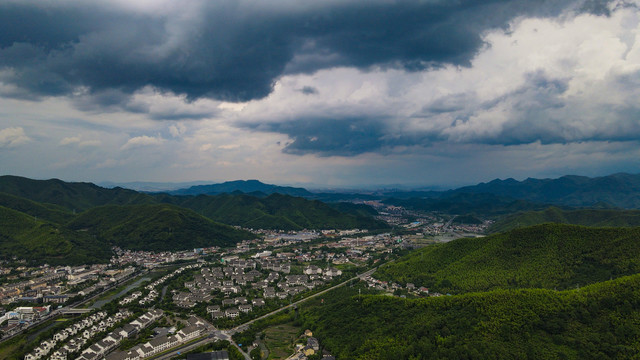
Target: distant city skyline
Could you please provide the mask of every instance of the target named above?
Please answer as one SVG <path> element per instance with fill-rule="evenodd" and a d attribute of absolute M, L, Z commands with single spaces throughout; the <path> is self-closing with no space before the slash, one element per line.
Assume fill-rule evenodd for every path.
<path fill-rule="evenodd" d="M 314 188 L 372 188 L 390 186 L 453 188 L 501 178 L 556 178 L 564 175 L 603 176 L 618 172 L 640 173 L 640 14 L 638 1 L 553 0 L 538 2 L 505 1 L 483 2 L 350 0 L 344 1 L 188 1 L 109 0 L 100 2 L 63 0 L 55 2 L 0 0 L 0 173 L 40 179 L 58 178 L 66 181 L 113 182 L 216 182 L 256 179 L 266 183 Z"/>

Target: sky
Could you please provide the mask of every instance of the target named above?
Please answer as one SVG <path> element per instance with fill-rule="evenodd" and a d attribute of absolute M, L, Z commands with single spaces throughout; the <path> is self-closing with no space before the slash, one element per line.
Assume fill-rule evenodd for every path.
<path fill-rule="evenodd" d="M 102 0 L 0 0 L 0 173 L 41 179 L 58 178 L 68 181 L 115 182 L 145 181 L 174 182 L 255 179 L 270 183 L 329 188 L 396 185 L 454 187 L 500 178 L 548 178 L 571 174 L 595 176 L 640 170 L 640 1 L 560 0 L 395 0 Z"/>

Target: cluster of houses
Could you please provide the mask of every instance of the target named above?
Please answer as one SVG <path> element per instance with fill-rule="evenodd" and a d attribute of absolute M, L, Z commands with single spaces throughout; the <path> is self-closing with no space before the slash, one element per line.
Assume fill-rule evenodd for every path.
<path fill-rule="evenodd" d="M 158 287 L 162 285 L 167 281 L 177 275 L 187 270 L 202 267 L 203 263 L 198 263 L 196 264 L 192 264 L 181 267 L 168 274 L 145 286 L 145 289 L 149 291 L 147 295 L 138 302 L 142 305 L 148 304 L 155 300 L 158 296 Z"/>
<path fill-rule="evenodd" d="M 47 270 L 46 274 L 29 279 L 9 284 L 0 284 L 0 303 L 7 304 L 31 298 L 36 299 L 45 297 L 43 296 L 57 295 L 63 292 L 64 288 L 61 283 L 67 275 L 66 271 Z M 32 276 L 27 272 L 21 274 L 26 277 Z"/>
<path fill-rule="evenodd" d="M 0 323 L 7 321 L 9 325 L 14 325 L 22 323 L 30 323 L 39 320 L 44 317 L 50 313 L 50 306 L 45 306 L 41 307 L 18 307 L 12 310 L 7 312 L 2 316 L 0 318 Z"/>
<path fill-rule="evenodd" d="M 249 313 L 255 307 L 261 307 L 265 305 L 265 300 L 258 298 L 252 300 L 250 304 L 246 297 L 235 297 L 237 298 L 222 299 L 222 305 L 212 305 L 207 307 L 207 313 L 211 315 L 211 317 L 216 319 L 223 318 L 236 318 L 242 313 Z"/>
<path fill-rule="evenodd" d="M 177 306 L 185 308 L 191 308 L 198 302 L 209 302 L 213 299 L 212 292 L 218 290 L 228 296 L 233 294 L 238 295 L 243 293 L 243 286 L 254 286 L 254 282 L 264 274 L 255 269 L 256 264 L 255 261 L 235 261 L 233 266 L 206 268 L 202 268 L 201 273 L 194 276 L 194 281 L 184 283 L 184 285 L 188 292 L 184 291 L 178 292 L 173 295 L 173 300 Z M 252 269 L 246 272 L 244 271 L 248 269 Z"/>
<path fill-rule="evenodd" d="M 155 309 L 147 312 L 124 326 L 113 329 L 103 338 L 96 342 L 91 339 L 98 334 L 107 331 L 121 321 L 130 317 L 132 313 L 127 310 L 121 310 L 110 317 L 104 310 L 91 315 L 54 334 L 53 339 L 46 340 L 23 358 L 27 360 L 35 360 L 43 358 L 54 360 L 65 360 L 69 359 L 90 360 L 102 359 L 110 352 L 119 346 L 124 339 L 130 338 L 163 316 L 163 311 Z M 82 351 L 79 356 L 71 356 Z"/>
<path fill-rule="evenodd" d="M 238 296 L 244 294 L 244 288 L 249 286 L 255 289 L 262 289 L 264 298 L 278 298 L 283 299 L 325 284 L 337 276 L 343 275 L 340 270 L 333 268 L 322 269 L 316 266 L 310 266 L 304 269 L 304 274 L 298 275 L 285 275 L 291 272 L 291 265 L 272 260 L 256 259 L 234 259 L 227 262 L 225 267 L 202 268 L 201 273 L 195 275 L 193 281 L 185 282 L 184 287 L 189 291 L 174 291 L 173 300 L 176 305 L 183 308 L 192 308 L 199 302 L 211 302 L 214 298 L 211 293 L 218 290 L 228 297 L 223 299 L 221 304 L 207 307 L 207 311 L 214 318 L 236 318 L 242 313 L 250 313 L 254 307 L 264 306 L 265 300 L 261 298 L 253 298 L 250 303 L 245 297 Z M 255 270 L 259 264 L 262 271 Z"/>
<path fill-rule="evenodd" d="M 127 351 L 120 351 L 114 352 L 105 357 L 108 360 L 134 360 L 143 359 L 155 355 L 172 348 L 190 341 L 199 337 L 205 332 L 206 328 L 205 323 L 194 317 L 189 318 L 185 327 L 174 334 L 158 336 L 143 344 L 138 345 Z"/>
<path fill-rule="evenodd" d="M 192 260 L 199 258 L 200 254 L 217 252 L 220 249 L 216 247 L 209 248 L 184 251 L 170 252 L 160 252 L 138 251 L 125 250 L 115 247 L 113 249 L 116 255 L 110 259 L 111 264 L 117 265 L 134 264 L 149 268 L 153 268 L 163 264 L 169 263 L 177 261 Z"/>
<path fill-rule="evenodd" d="M 121 305 L 121 306 L 129 304 L 133 302 L 137 299 L 142 296 L 142 292 L 141 291 L 137 291 L 119 301 L 119 305 Z"/>
<path fill-rule="evenodd" d="M 150 291 L 144 298 L 140 299 L 139 303 L 140 305 L 144 305 L 149 304 L 155 301 L 159 295 L 158 291 L 154 288 L 153 287 Z"/>
<path fill-rule="evenodd" d="M 66 266 L 53 267 L 45 266 L 31 270 L 26 270 L 18 275 L 14 275 L 11 279 L 15 280 L 21 277 L 26 279 L 8 284 L 0 284 L 0 302 L 4 305 L 19 301 L 44 302 L 52 302 L 56 303 L 63 302 L 70 296 L 66 294 L 70 289 L 88 281 L 95 280 L 100 284 L 91 285 L 95 288 L 114 282 L 131 274 L 134 270 L 133 268 L 119 269 L 107 269 L 105 265 L 92 265 L 91 267 L 85 266 L 78 266 L 74 267 Z"/>
<path fill-rule="evenodd" d="M 369 287 L 377 290 L 388 291 L 402 290 L 406 290 L 410 293 L 421 296 L 426 296 L 435 297 L 442 296 L 442 294 L 435 292 L 431 292 L 428 288 L 423 286 L 419 287 L 412 283 L 407 283 L 404 287 L 398 283 L 392 282 L 383 281 L 376 279 L 371 276 L 368 276 L 363 279 L 367 283 Z"/>
<path fill-rule="evenodd" d="M 122 327 L 117 328 L 113 330 L 102 339 L 84 350 L 76 360 L 93 360 L 102 359 L 113 350 L 125 339 L 130 338 L 142 330 L 150 325 L 155 321 L 163 316 L 162 310 L 155 309 L 148 312 Z"/>
<path fill-rule="evenodd" d="M 302 292 L 310 290 L 316 287 L 324 285 L 326 282 L 331 281 L 334 277 L 342 275 L 342 271 L 332 268 L 323 269 L 312 265 L 304 269 L 304 274 L 300 275 L 286 275 L 283 280 L 276 284 L 277 289 L 272 286 L 267 286 L 263 287 L 263 294 L 266 299 L 273 298 L 285 299 L 289 296 L 292 296 Z"/>
<path fill-rule="evenodd" d="M 100 311 L 74 323 L 74 324 L 54 334 L 52 338 L 44 341 L 37 347 L 25 356 L 25 360 L 34 360 L 46 357 L 55 347 L 59 348 L 48 358 L 58 360 L 67 358 L 67 354 L 79 351 L 88 341 L 93 336 L 100 331 L 104 331 L 121 318 L 126 317 L 126 312 L 113 317 L 108 317 L 106 312 Z"/>
<path fill-rule="evenodd" d="M 315 355 L 320 352 L 320 344 L 317 338 L 313 337 L 313 333 L 309 330 L 305 330 L 303 337 L 306 337 L 306 344 L 300 343 L 296 344 L 296 351 L 290 356 L 285 360 L 307 360 L 309 356 Z M 322 356 L 322 360 L 335 360 L 335 357 L 327 354 Z"/>

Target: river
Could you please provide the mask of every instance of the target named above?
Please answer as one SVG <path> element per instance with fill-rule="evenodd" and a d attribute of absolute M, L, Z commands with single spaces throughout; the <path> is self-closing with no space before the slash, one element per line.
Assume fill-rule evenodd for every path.
<path fill-rule="evenodd" d="M 122 296 L 134 288 L 138 287 L 142 282 L 151 280 L 152 279 L 148 277 L 144 277 L 139 279 L 133 283 L 129 285 L 124 289 L 116 294 L 113 295 L 105 299 L 97 301 L 92 305 L 89 307 L 92 309 L 96 309 L 101 307 L 105 304 L 109 302 Z"/>

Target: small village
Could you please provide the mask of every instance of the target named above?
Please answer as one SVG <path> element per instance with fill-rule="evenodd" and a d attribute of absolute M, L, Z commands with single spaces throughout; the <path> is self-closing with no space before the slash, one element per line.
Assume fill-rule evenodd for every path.
<path fill-rule="evenodd" d="M 244 323 L 290 304 L 318 291 L 328 288 L 393 258 L 394 252 L 415 246 L 415 240 L 429 230 L 433 234 L 454 230 L 451 222 L 444 224 L 436 217 L 422 217 L 411 223 L 404 221 L 402 234 L 380 233 L 370 234 L 361 229 L 287 232 L 281 231 L 248 229 L 260 238 L 240 242 L 233 248 L 212 247 L 172 252 L 131 251 L 114 247 L 110 263 L 78 266 L 31 266 L 18 259 L 0 264 L 0 335 L 6 338 L 28 331 L 31 327 L 57 317 L 72 307 L 84 315 L 80 320 L 43 341 L 24 356 L 26 360 L 49 358 L 57 360 L 76 358 L 84 360 L 95 359 L 143 359 L 204 336 L 213 336 L 217 339 L 229 340 L 232 333 L 218 332 L 213 335 L 212 329 L 240 327 Z M 441 296 L 426 288 L 384 282 L 368 276 L 361 278 L 370 289 L 400 296 Z M 318 351 L 315 338 L 307 336 L 303 345 L 300 341 L 289 358 L 302 360 Z M 154 332 L 150 337 L 148 327 L 159 322 L 165 323 L 172 319 L 167 331 Z M 117 296 L 97 301 L 110 291 L 124 288 Z M 480 231 L 481 227 L 458 228 L 454 231 Z M 391 208 L 387 210 L 406 216 L 403 210 Z M 133 347 L 119 348 L 132 341 L 137 344 Z M 141 333 L 146 333 L 142 343 L 138 338 Z M 129 285 L 135 280 L 139 286 Z"/>
<path fill-rule="evenodd" d="M 11 263 L 3 263 L 1 268 L 0 301 L 4 308 L 1 312 L 0 330 L 3 337 L 11 337 L 27 330 L 31 327 L 60 315 L 69 304 L 82 308 L 81 303 L 129 281 L 151 274 L 165 274 L 132 289 L 117 299 L 107 311 L 98 309 L 43 341 L 24 356 L 26 360 L 45 359 L 143 359 L 198 337 L 214 326 L 233 326 L 280 307 L 299 297 L 330 285 L 343 278 L 343 269 L 349 269 L 346 275 L 353 276 L 356 270 L 377 262 L 402 244 L 401 237 L 384 234 L 367 235 L 365 231 L 356 229 L 343 231 L 328 230 L 324 231 L 286 232 L 258 230 L 262 239 L 239 242 L 235 248 L 223 249 L 215 247 L 176 252 L 161 252 L 131 251 L 114 248 L 114 255 L 109 264 L 74 266 L 43 266 L 31 267 L 18 259 Z M 183 314 L 191 321 L 182 329 L 158 336 L 125 351 L 117 351 L 122 341 L 134 337 L 164 315 L 162 308 L 167 308 L 171 314 Z M 141 315 L 139 310 L 146 307 L 154 309 Z M 174 282 L 185 275 L 190 281 Z M 304 358 L 304 350 L 296 357 Z"/>

